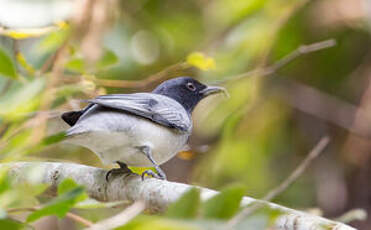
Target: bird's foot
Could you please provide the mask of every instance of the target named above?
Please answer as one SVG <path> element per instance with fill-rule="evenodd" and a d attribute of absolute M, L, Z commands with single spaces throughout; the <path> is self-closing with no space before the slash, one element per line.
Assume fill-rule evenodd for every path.
<path fill-rule="evenodd" d="M 154 173 L 152 170 L 147 170 L 142 173 L 141 175 L 142 181 L 143 181 L 146 175 L 152 176 L 152 177 L 163 180 L 167 180 L 166 175 L 163 171 L 155 161 L 152 155 L 152 152 L 150 147 L 148 146 L 140 146 L 137 148 L 145 154 L 145 155 L 151 162 L 155 168 L 157 172 L 158 173 Z"/>
<path fill-rule="evenodd" d="M 142 181 L 144 180 L 146 175 L 151 176 L 158 179 L 165 180 L 167 179 L 165 174 L 162 172 L 156 173 L 151 170 L 148 170 L 144 171 L 141 175 Z"/>
<path fill-rule="evenodd" d="M 120 168 L 114 168 L 109 170 L 106 174 L 106 179 L 107 183 L 109 181 L 109 177 L 112 173 L 113 175 L 122 174 L 129 174 L 133 172 L 127 167 L 127 165 L 125 163 L 117 161 L 116 163 L 119 164 Z"/>

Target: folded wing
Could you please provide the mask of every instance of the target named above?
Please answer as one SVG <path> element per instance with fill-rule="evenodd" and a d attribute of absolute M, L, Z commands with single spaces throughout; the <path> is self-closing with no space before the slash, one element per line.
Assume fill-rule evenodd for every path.
<path fill-rule="evenodd" d="M 104 107 L 116 109 L 120 110 L 139 116 L 149 119 L 157 123 L 168 127 L 177 129 L 184 132 L 189 132 L 192 128 L 192 124 L 190 116 L 180 104 L 176 101 L 168 97 L 162 95 L 147 93 L 137 93 L 133 94 L 115 94 L 100 96 L 87 102 L 99 105 Z"/>

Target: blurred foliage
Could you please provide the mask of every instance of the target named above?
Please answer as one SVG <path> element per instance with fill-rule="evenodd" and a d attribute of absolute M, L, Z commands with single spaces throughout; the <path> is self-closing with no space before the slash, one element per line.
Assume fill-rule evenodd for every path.
<path fill-rule="evenodd" d="M 64 217 L 69 210 L 77 203 L 86 199 L 87 197 L 82 186 L 78 186 L 73 180 L 69 179 L 64 179 L 66 180 L 62 181 L 58 187 L 58 193 L 56 198 L 47 203 L 41 208 L 31 213 L 27 218 L 27 222 L 32 222 L 44 216 L 52 215 L 56 215 L 60 218 Z"/>
<path fill-rule="evenodd" d="M 1 62 L 0 70 L 0 74 L 5 77 L 14 78 L 16 78 L 17 77 L 15 67 L 12 61 L 8 55 L 4 51 L 0 49 L 0 64 Z"/>
<path fill-rule="evenodd" d="M 167 211 L 167 216 L 174 218 L 181 218 L 188 219 L 196 217 L 199 209 L 200 203 L 200 193 L 198 189 L 194 188 L 187 192 L 176 202 L 170 205 L 170 206 Z"/>
<path fill-rule="evenodd" d="M 166 214 L 166 217 L 144 216 L 139 216 L 137 217 L 127 225 L 117 229 L 191 229 L 225 229 L 227 226 L 225 221 L 231 218 L 239 209 L 241 199 L 245 189 L 238 185 L 234 185 L 222 190 L 220 194 L 204 202 L 200 206 L 200 195 L 198 189 L 193 189 L 188 191 L 177 201 L 170 206 Z M 269 222 L 269 218 L 267 216 L 277 217 L 279 213 L 264 209 L 257 214 L 250 217 L 246 220 L 234 228 L 237 229 L 246 229 L 247 226 L 252 229 L 267 229 L 273 221 Z"/>
<path fill-rule="evenodd" d="M 0 157 L 1 163 L 25 160 L 65 160 L 91 165 L 102 166 L 97 157 L 86 149 L 61 143 L 65 127 L 59 119 L 61 112 L 85 106 L 76 100 L 108 93 L 126 93 L 151 90 L 154 84 L 146 82 L 146 78 L 177 63 L 186 63 L 198 69 L 191 75 L 206 83 L 222 82 L 232 96 L 228 99 L 216 97 L 205 99 L 193 113 L 194 129 L 190 144 L 193 156 L 184 161 L 174 159 L 163 165 L 170 180 L 192 183 L 224 191 L 220 195 L 202 204 L 198 190 L 191 190 L 172 206 L 165 215 L 141 215 L 121 229 L 212 229 L 222 224 L 238 211 L 238 202 L 243 195 L 261 197 L 288 175 L 322 134 L 329 133 L 333 136 L 332 146 L 320 160 L 329 163 L 318 164 L 274 201 L 298 208 L 320 207 L 330 216 L 339 215 L 347 209 L 359 205 L 371 211 L 365 200 L 359 200 L 361 188 L 348 186 L 359 170 L 369 167 L 370 155 L 361 156 L 343 148 L 349 134 L 342 128 L 292 107 L 287 99 L 284 80 L 297 82 L 317 89 L 326 95 L 348 103 L 358 104 L 368 80 L 362 69 L 367 63 L 371 47 L 369 15 L 355 4 L 345 1 L 267 0 L 162 1 L 158 0 L 117 1 L 115 7 L 102 9 L 103 20 L 89 21 L 89 14 L 82 10 L 72 10 L 72 0 L 40 0 L 32 7 L 24 0 L 20 0 L 18 13 L 11 13 L 15 8 L 11 1 L 0 3 L 0 8 L 10 10 L 2 12 L 0 23 Z M 116 203 L 102 203 L 86 198 L 82 188 L 67 180 L 55 199 L 47 199 L 40 194 L 46 189 L 44 185 L 13 185 L 4 172 L 0 172 L 0 229 L 20 229 L 29 227 L 26 223 L 51 214 L 62 217 L 71 210 L 92 221 L 99 221 L 120 211 Z M 262 77 L 257 73 L 233 80 L 239 74 L 274 63 L 300 46 L 331 38 L 336 39 L 338 46 L 301 56 L 269 76 Z M 238 229 L 265 229 L 276 214 L 263 209 L 238 225 Z M 31 212 L 28 217 L 6 212 L 10 209 L 38 206 L 38 210 Z M 317 103 L 324 114 L 331 114 L 331 107 L 311 101 L 301 101 L 309 107 Z M 156 83 L 173 75 L 165 71 L 165 76 L 160 76 Z M 362 188 L 371 185 L 364 179 L 359 179 Z M 190 74 L 184 69 L 180 68 L 175 75 Z M 236 183 L 245 184 L 244 188 L 229 185 Z M 38 15 L 37 20 L 30 20 L 29 15 Z M 31 177 L 38 173 L 36 169 L 29 172 Z M 291 99 L 301 95 L 289 95 Z M 369 178 L 369 174 L 359 178 Z"/>

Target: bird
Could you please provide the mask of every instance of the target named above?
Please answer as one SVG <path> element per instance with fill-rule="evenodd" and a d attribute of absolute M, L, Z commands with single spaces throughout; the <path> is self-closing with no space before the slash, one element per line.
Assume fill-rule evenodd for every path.
<path fill-rule="evenodd" d="M 65 112 L 61 117 L 70 127 L 65 133 L 67 142 L 85 147 L 95 153 L 105 165 L 117 163 L 120 167 L 109 170 L 106 175 L 106 181 L 111 173 L 121 173 L 132 172 L 127 166 L 146 167 L 155 167 L 157 174 L 149 169 L 141 173 L 142 181 L 146 175 L 160 179 L 167 180 L 166 174 L 159 166 L 168 161 L 179 152 L 187 148 L 193 125 L 192 120 L 192 112 L 198 103 L 207 96 L 223 92 L 227 94 L 226 88 L 218 86 L 208 86 L 188 76 L 183 76 L 164 81 L 151 92 L 146 92 L 126 94 L 111 94 L 99 96 L 85 101 L 89 104 L 81 110 Z"/>

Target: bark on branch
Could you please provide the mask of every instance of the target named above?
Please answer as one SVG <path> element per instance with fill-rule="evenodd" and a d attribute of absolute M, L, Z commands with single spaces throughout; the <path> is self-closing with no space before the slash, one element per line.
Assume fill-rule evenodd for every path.
<path fill-rule="evenodd" d="M 127 175 L 119 175 L 110 177 L 110 181 L 106 182 L 105 178 L 106 170 L 102 169 L 78 164 L 68 163 L 36 162 L 17 162 L 19 163 L 0 164 L 0 168 L 9 167 L 9 173 L 15 183 L 29 182 L 36 183 L 44 183 L 50 185 L 52 191 L 55 191 L 59 183 L 65 178 L 72 178 L 79 184 L 83 185 L 90 197 L 94 198 L 101 201 L 116 201 L 120 200 L 139 201 L 144 201 L 147 208 L 154 212 L 161 212 L 165 210 L 169 204 L 175 201 L 185 192 L 194 186 L 190 185 L 148 178 L 141 182 L 141 177 L 135 174 Z M 244 197 L 240 205 L 263 204 L 271 209 L 276 209 L 283 213 L 275 223 L 275 229 L 292 229 L 299 230 L 320 229 L 353 230 L 355 229 L 347 225 L 324 218 L 299 211 L 269 202 L 259 200 L 249 197 Z M 219 192 L 210 189 L 199 187 L 201 192 L 201 198 L 205 200 L 217 194 Z M 36 171 L 38 173 L 31 173 Z"/>

